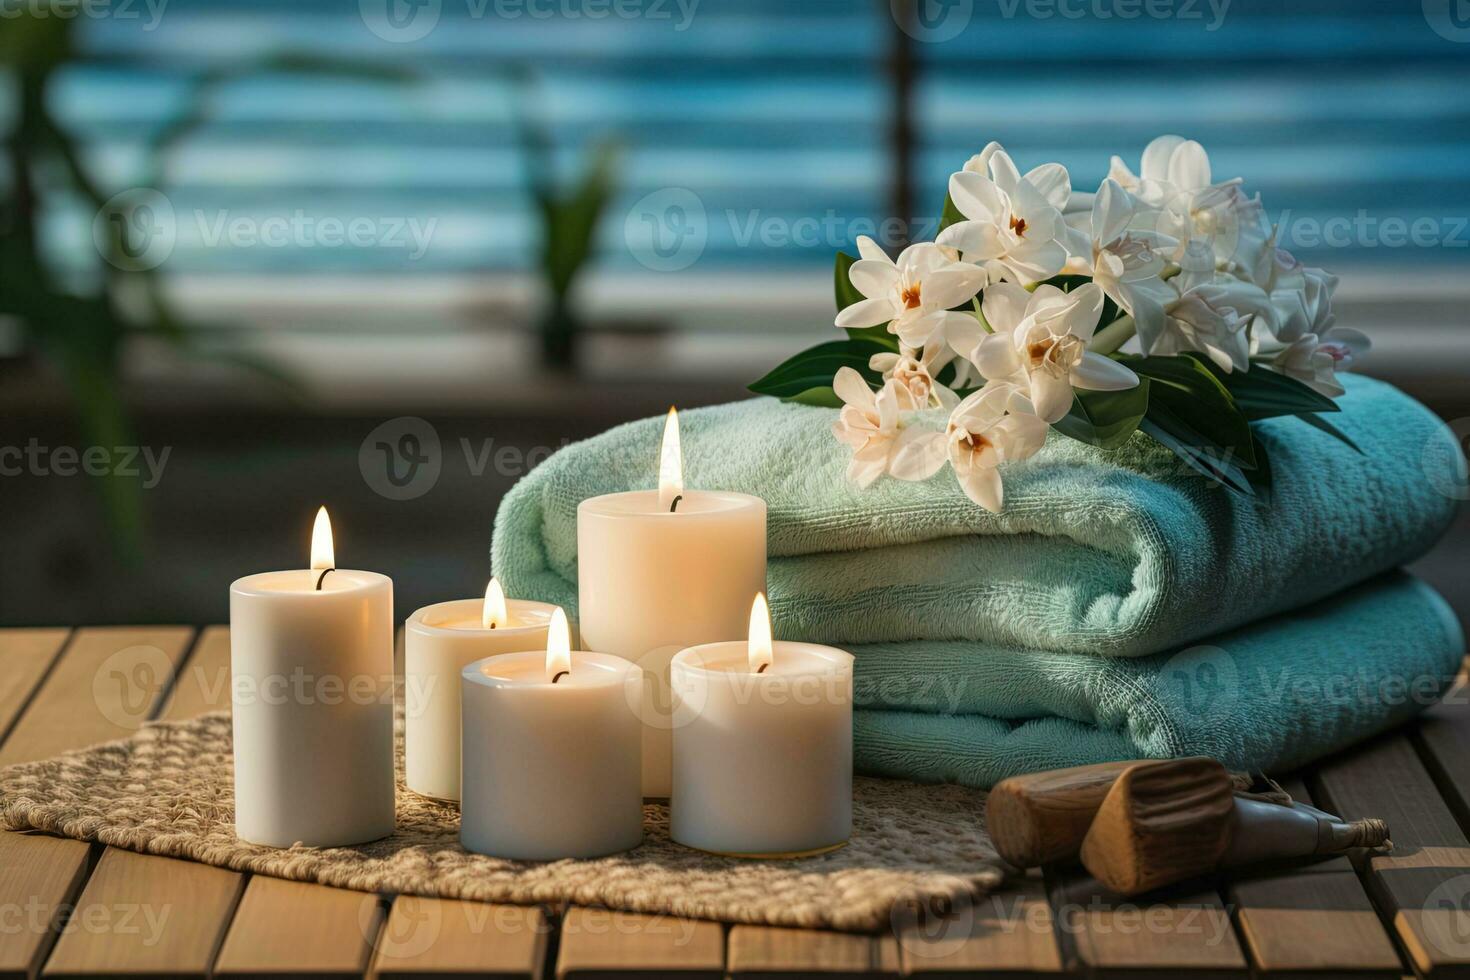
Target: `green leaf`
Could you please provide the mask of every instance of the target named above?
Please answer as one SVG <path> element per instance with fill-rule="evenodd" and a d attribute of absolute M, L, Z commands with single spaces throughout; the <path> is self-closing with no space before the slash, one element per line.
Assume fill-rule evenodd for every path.
<path fill-rule="evenodd" d="M 939 226 L 940 231 L 954 224 L 967 220 L 963 213 L 955 205 L 950 196 L 946 194 Z"/>
<path fill-rule="evenodd" d="M 1236 404 L 1248 419 L 1255 420 L 1286 415 L 1338 411 L 1339 407 L 1333 399 L 1314 390 L 1301 382 L 1258 364 L 1252 364 L 1247 371 L 1233 371 L 1227 374 L 1211 362 L 1201 361 L 1230 393 Z"/>
<path fill-rule="evenodd" d="M 1150 381 L 1141 377 L 1139 385 L 1134 388 L 1120 391 L 1074 390 L 1074 402 L 1069 414 L 1051 427 L 1074 439 L 1106 449 L 1112 449 L 1123 444 L 1138 427 L 1148 409 Z"/>
<path fill-rule="evenodd" d="M 1139 429 L 1173 452 L 1194 471 L 1235 492 L 1248 496 L 1253 495 L 1251 484 L 1240 468 L 1230 461 L 1219 447 L 1208 447 L 1199 433 L 1178 419 L 1171 411 L 1151 404 L 1149 413 L 1139 425 Z"/>
<path fill-rule="evenodd" d="M 834 376 L 841 367 L 850 367 L 858 371 L 872 387 L 881 383 L 881 375 L 869 368 L 868 363 L 873 354 L 886 352 L 890 348 L 862 339 L 848 339 L 824 343 L 797 354 L 748 387 L 752 392 L 793 400 L 812 389 L 825 387 L 830 390 Z"/>
<path fill-rule="evenodd" d="M 1156 413 L 1167 411 L 1176 423 L 1176 435 L 1182 435 L 1179 425 L 1198 435 L 1195 444 L 1211 456 L 1225 450 L 1242 468 L 1255 465 L 1253 439 L 1248 420 L 1235 404 L 1229 392 L 1214 374 L 1197 359 L 1187 356 L 1142 356 L 1123 355 L 1116 358 L 1141 376 L 1151 379 L 1148 418 L 1154 418 Z"/>
<path fill-rule="evenodd" d="M 843 404 L 830 385 L 823 387 L 813 387 L 783 400 L 817 407 L 840 408 Z"/>
<path fill-rule="evenodd" d="M 1361 455 L 1366 455 L 1360 447 L 1349 437 L 1334 425 L 1315 413 L 1305 413 L 1295 416 L 1304 422 L 1340 440 Z"/>

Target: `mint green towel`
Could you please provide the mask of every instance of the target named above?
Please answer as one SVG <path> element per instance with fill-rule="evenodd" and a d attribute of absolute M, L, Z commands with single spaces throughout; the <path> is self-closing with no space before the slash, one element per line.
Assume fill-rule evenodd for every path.
<path fill-rule="evenodd" d="M 777 636 L 845 645 L 926 639 L 978 641 L 995 645 L 1128 656 L 1153 654 L 1320 599 L 1412 559 L 1427 550 L 1451 520 L 1456 501 L 1443 490 L 1455 485 L 1464 462 L 1454 438 L 1425 408 L 1387 384 L 1350 375 L 1334 423 L 1357 443 L 1362 453 L 1294 418 L 1269 420 L 1258 427 L 1275 473 L 1271 501 L 1242 498 L 1180 469 L 1177 459 L 1140 434 L 1120 450 L 1104 451 L 1055 435 L 1033 459 L 1004 467 L 1006 510 L 994 515 L 968 501 L 948 471 L 922 484 L 886 479 L 863 491 L 845 478 L 850 453 L 830 433 L 836 411 L 759 399 L 681 413 L 686 486 L 745 491 L 769 503 L 769 587 Z M 509 594 L 576 607 L 576 507 L 595 494 L 655 486 L 662 417 L 631 423 L 560 451 L 512 488 L 496 517 L 493 567 Z"/>
<path fill-rule="evenodd" d="M 1406 574 L 1396 572 L 1318 603 L 1211 639 L 1205 644 L 1143 658 L 1107 658 L 1080 654 L 1006 649 L 965 642 L 924 641 L 855 646 L 855 766 L 861 772 L 926 781 L 956 782 L 986 788 L 1009 775 L 1112 760 L 1207 755 L 1235 768 L 1285 772 L 1413 717 L 1449 687 L 1461 663 L 1465 643 L 1454 613 L 1436 592 Z"/>

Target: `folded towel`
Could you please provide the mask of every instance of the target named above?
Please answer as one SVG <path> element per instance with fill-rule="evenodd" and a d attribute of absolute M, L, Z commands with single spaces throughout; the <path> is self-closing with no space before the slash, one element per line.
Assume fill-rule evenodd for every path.
<path fill-rule="evenodd" d="M 1119 450 L 1101 451 L 1054 433 L 1039 455 L 1005 467 L 1006 505 L 999 515 L 973 505 L 947 471 L 922 484 L 886 479 L 863 491 L 845 478 L 850 453 L 829 431 L 837 412 L 762 398 L 680 414 L 686 486 L 750 492 L 768 501 L 769 587 L 777 636 L 843 645 L 921 639 L 957 639 L 1031 648 L 1132 656 L 1152 654 L 1319 599 L 1408 561 L 1426 551 L 1452 519 L 1456 501 L 1442 489 L 1455 485 L 1463 462 L 1457 442 L 1426 408 L 1384 383 L 1349 375 L 1334 422 L 1363 452 L 1294 418 L 1270 419 L 1257 427 L 1272 464 L 1274 487 L 1268 499 L 1240 497 L 1180 468 L 1177 458 L 1140 434 Z M 662 417 L 630 423 L 556 453 L 513 488 L 496 516 L 493 568 L 510 594 L 558 603 L 576 612 L 576 504 L 591 495 L 655 486 Z"/>
<path fill-rule="evenodd" d="M 1452 681 L 1464 655 L 1464 638 L 1451 608 L 1430 587 L 1397 572 L 1296 612 L 1288 613 L 1173 653 L 1123 659 L 1054 652 L 1012 650 L 971 643 L 927 641 L 855 647 L 855 765 L 859 772 L 987 788 L 1009 775 L 1112 760 L 1208 755 L 1235 769 L 1289 770 L 1409 719 L 1439 697 Z"/>

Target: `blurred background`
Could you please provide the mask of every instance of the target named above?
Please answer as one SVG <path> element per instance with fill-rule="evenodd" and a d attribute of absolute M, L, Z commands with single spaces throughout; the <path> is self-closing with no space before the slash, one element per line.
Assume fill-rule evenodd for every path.
<path fill-rule="evenodd" d="M 891 250 L 934 234 L 948 174 L 991 139 L 1001 140 L 1024 167 L 1060 159 L 1080 189 L 1093 189 L 1116 152 L 1133 166 L 1151 137 L 1175 131 L 1205 144 L 1217 179 L 1240 175 L 1262 196 L 1288 250 L 1342 275 L 1337 322 L 1367 330 L 1376 345 L 1366 369 L 1423 399 L 1464 437 L 1470 433 L 1470 98 L 1470 23 L 1449 0 L 287 0 L 0 0 L 0 554 L 0 625 L 225 621 L 228 583 L 240 574 L 303 564 L 315 507 L 329 504 L 341 563 L 393 576 L 399 611 L 484 589 L 492 518 L 506 488 L 554 449 L 640 415 L 743 397 L 746 384 L 801 347 L 831 335 L 833 253 L 867 233 Z M 1470 527 L 1457 532 L 1418 568 L 1470 618 Z"/>

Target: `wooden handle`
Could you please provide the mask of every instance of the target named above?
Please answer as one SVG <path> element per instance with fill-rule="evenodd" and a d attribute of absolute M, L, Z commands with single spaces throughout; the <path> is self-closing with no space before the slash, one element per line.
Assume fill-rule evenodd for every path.
<path fill-rule="evenodd" d="M 1027 868 L 1076 858 L 1095 814 L 1115 781 L 1135 761 L 1124 761 L 1069 768 L 1007 778 L 995 786 L 988 797 L 986 816 L 987 829 L 1001 857 L 1017 868 Z"/>

